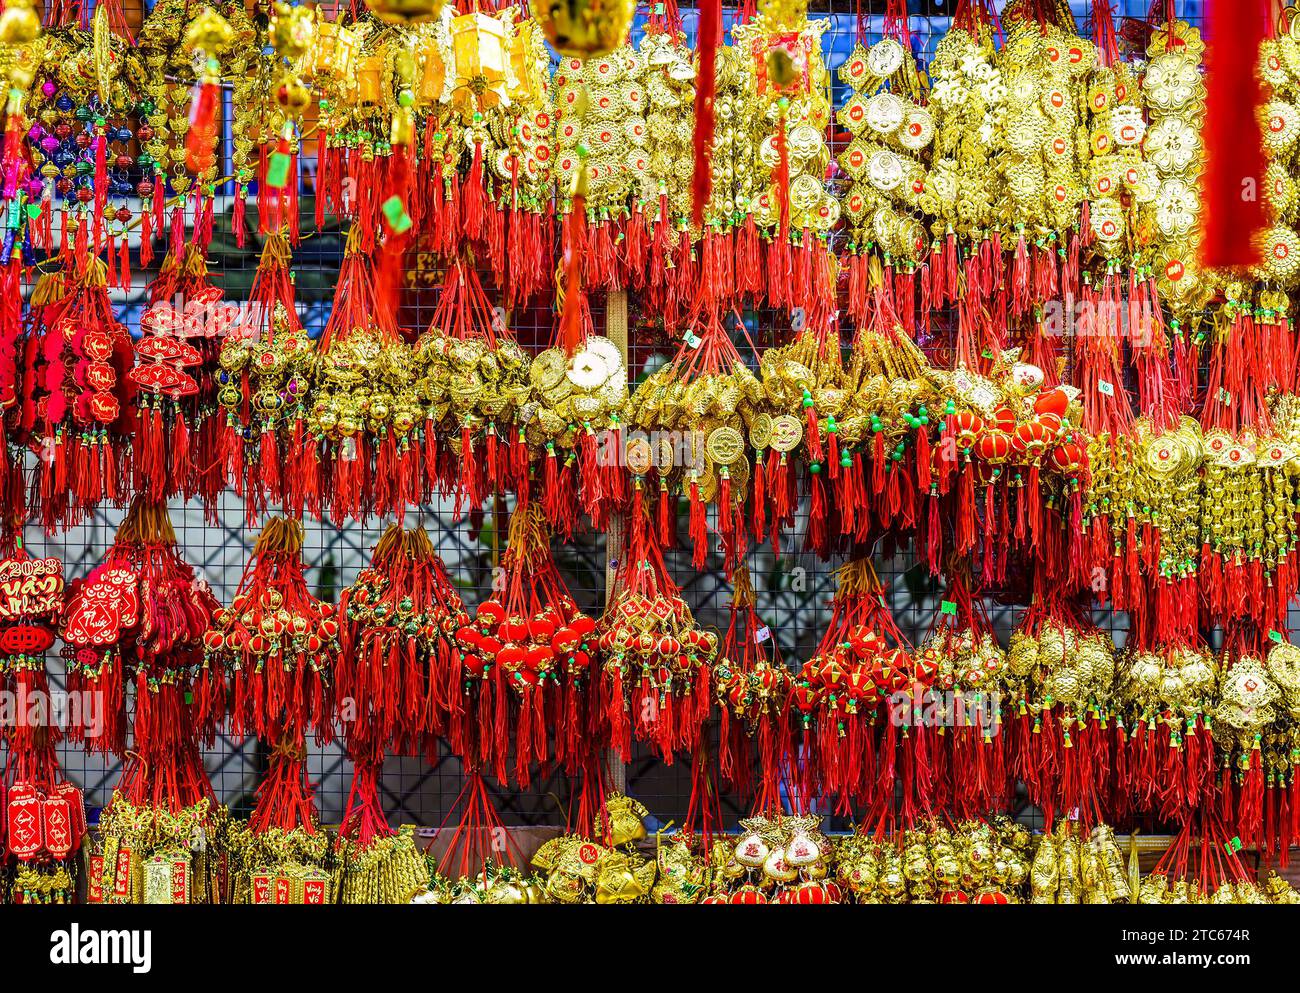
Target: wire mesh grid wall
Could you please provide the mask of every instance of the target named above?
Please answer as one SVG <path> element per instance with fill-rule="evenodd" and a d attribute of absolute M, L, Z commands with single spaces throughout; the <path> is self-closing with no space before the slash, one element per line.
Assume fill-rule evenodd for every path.
<path fill-rule="evenodd" d="M 778 555 L 768 544 L 749 551 L 758 614 L 770 627 L 782 658 L 793 668 L 813 652 L 829 619 L 836 560 L 827 562 L 801 551 L 808 510 L 805 504 Z M 493 566 L 503 548 L 507 506 L 499 502 L 457 516 L 450 505 L 426 506 L 420 517 L 468 604 L 475 604 L 490 593 Z M 172 516 L 183 554 L 223 603 L 230 602 L 257 534 L 246 528 L 243 503 L 229 491 L 221 496 L 217 525 L 207 524 L 200 506 L 173 503 Z M 443 748 L 437 760 L 390 758 L 383 771 L 380 795 L 391 821 L 435 827 L 458 816 L 456 805 L 463 781 L 458 761 Z M 326 321 L 344 245 L 344 232 L 336 225 L 314 230 L 312 142 L 305 142 L 301 168 L 302 243 L 294 252 L 295 288 L 304 326 L 317 334 Z M 331 601 L 357 577 L 388 521 L 337 523 L 307 519 L 304 553 L 309 584 L 318 597 Z M 875 563 L 900 630 L 913 643 L 923 639 L 939 607 L 942 591 L 906 551 L 879 548 Z M 52 536 L 30 526 L 24 538 L 32 554 L 61 556 L 69 579 L 85 576 L 103 557 L 125 512 L 107 507 L 86 524 Z M 643 801 L 661 823 L 684 820 L 692 787 L 689 761 L 669 765 L 638 751 L 626 769 L 627 792 Z M 240 814 L 247 811 L 269 755 L 253 740 L 222 739 L 204 758 L 218 797 Z M 250 246 L 236 249 L 231 233 L 233 183 L 218 195 L 210 264 L 215 281 L 232 301 L 246 298 L 260 249 L 250 225 Z M 587 531 L 554 546 L 557 563 L 580 607 L 596 615 L 604 603 L 606 576 L 605 536 Z M 706 570 L 693 570 L 689 555 L 676 549 L 667 561 L 699 623 L 726 630 L 731 590 L 715 551 Z M 493 796 L 505 824 L 564 825 L 570 785 L 555 774 L 522 790 L 498 783 Z M 324 822 L 336 824 L 346 803 L 351 768 L 340 747 L 309 748 L 308 767 Z M 59 752 L 66 774 L 84 788 L 92 819 L 110 798 L 121 764 L 67 746 Z M 439 274 L 417 249 L 410 254 L 403 323 L 414 332 L 427 327 L 436 303 Z M 813 2 L 814 15 L 832 21 L 822 40 L 830 77 L 855 44 L 857 5 L 851 0 Z M 552 340 L 555 318 L 551 300 L 537 300 L 530 309 L 510 315 L 512 329 L 523 345 L 536 349 Z M 948 28 L 945 0 L 912 3 L 912 30 L 923 62 Z M 627 364 L 633 381 L 670 356 L 676 346 L 665 337 L 637 331 Z M 132 289 L 113 293 L 120 318 L 130 327 L 137 326 L 151 272 L 136 269 Z M 744 314 L 749 336 L 759 348 L 789 328 L 790 314 Z M 986 594 L 989 617 L 1004 643 L 1022 611 L 1011 595 Z M 1094 619 L 1122 644 L 1128 621 L 1122 616 L 1099 610 Z M 722 796 L 723 821 L 730 826 L 746 812 L 743 797 Z M 138 26 L 143 15 L 139 0 L 125 0 L 127 22 Z M 1144 18 L 1147 4 L 1142 0 L 1121 5 L 1120 14 Z M 1199 23 L 1201 3 L 1179 3 L 1179 15 Z M 602 300 L 591 301 L 597 332 L 605 327 Z M 1090 4 L 1077 0 L 1072 5 L 1082 29 Z M 869 38 L 880 37 L 879 13 L 868 18 Z M 695 12 L 684 11 L 685 27 L 693 35 Z M 61 665 L 50 665 L 55 687 L 61 686 Z M 832 105 L 842 104 L 838 81 Z M 228 164 L 230 136 L 222 142 Z"/>

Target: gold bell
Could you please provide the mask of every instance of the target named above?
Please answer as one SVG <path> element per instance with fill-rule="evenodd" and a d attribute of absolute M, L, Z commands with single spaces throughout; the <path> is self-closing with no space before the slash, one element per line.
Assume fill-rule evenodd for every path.
<path fill-rule="evenodd" d="M 610 53 L 621 45 L 627 38 L 635 12 L 635 0 L 529 0 L 529 9 L 551 45 L 563 56 L 583 59 Z"/>

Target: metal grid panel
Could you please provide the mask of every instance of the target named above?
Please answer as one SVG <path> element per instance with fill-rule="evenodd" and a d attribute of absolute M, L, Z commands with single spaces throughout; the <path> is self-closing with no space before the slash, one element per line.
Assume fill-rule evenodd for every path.
<path fill-rule="evenodd" d="M 793 666 L 811 654 L 829 618 L 835 561 L 823 562 L 801 551 L 807 507 L 803 508 L 779 558 L 766 545 L 750 552 L 759 613 L 772 628 L 784 658 Z M 172 517 L 184 553 L 224 603 L 230 600 L 256 534 L 245 529 L 242 502 L 231 493 L 222 496 L 218 526 L 208 526 L 199 508 L 174 504 Z M 389 759 L 380 784 L 381 798 L 392 821 L 436 826 L 451 814 L 463 782 L 458 761 L 444 750 L 435 764 L 419 759 Z M 325 323 L 344 242 L 337 224 L 313 231 L 312 158 L 304 153 L 301 179 L 304 238 L 294 257 L 298 303 L 308 330 L 319 330 Z M 424 522 L 468 603 L 478 602 L 489 588 L 497 530 L 491 507 L 481 527 L 469 519 L 455 519 L 449 506 L 425 507 Z M 355 578 L 387 522 L 348 523 L 341 527 L 311 519 L 305 522 L 308 581 L 317 595 L 330 601 Z M 913 643 L 924 637 L 941 598 L 936 585 L 906 552 L 875 562 L 900 629 Z M 627 768 L 627 791 L 645 802 L 661 823 L 685 818 L 692 775 L 688 761 L 667 766 L 640 750 Z M 50 538 L 29 527 L 26 540 L 33 553 L 61 555 L 69 578 L 89 573 L 110 545 L 123 511 L 106 508 L 85 525 Z M 247 810 L 267 756 L 255 741 L 224 738 L 204 757 L 218 796 L 241 813 Z M 228 185 L 217 201 L 214 239 L 210 254 L 213 279 L 235 301 L 246 296 L 260 248 L 252 231 L 248 249 L 237 250 L 229 231 L 234 190 Z M 705 572 L 693 571 L 687 554 L 674 550 L 667 559 L 699 622 L 725 629 L 730 589 L 716 554 Z M 570 787 L 558 774 L 523 791 L 497 787 L 494 798 L 506 824 L 564 824 Z M 604 538 L 584 532 L 556 550 L 557 563 L 583 608 L 598 612 L 604 598 Z M 337 747 L 309 749 L 308 769 L 325 822 L 337 822 L 345 805 L 351 768 Z M 109 798 L 121 765 L 64 747 L 60 756 L 67 774 L 84 787 L 92 816 Z M 833 23 L 824 36 L 826 61 L 833 74 L 854 43 L 856 5 L 848 0 L 813 3 L 813 8 Z M 948 0 L 912 4 L 912 27 L 923 60 L 946 30 Z M 547 300 L 511 317 L 514 330 L 522 343 L 540 348 L 552 338 L 554 314 Z M 132 290 L 112 293 L 120 315 L 129 325 L 137 321 L 151 273 L 136 268 Z M 780 327 L 788 327 L 789 315 L 764 313 L 745 315 L 755 342 L 761 346 Z M 633 374 L 672 349 L 667 342 L 636 341 L 629 361 Z M 409 326 L 422 330 L 436 305 L 436 291 L 416 294 L 407 310 Z M 992 597 L 989 614 L 1003 640 L 1018 620 L 1020 607 L 998 604 Z M 1122 642 L 1128 621 L 1122 616 L 1098 611 L 1095 620 Z M 739 797 L 722 797 L 723 818 L 729 825 L 745 811 Z M 1127 0 L 1119 13 L 1145 17 L 1146 0 Z M 1202 2 L 1179 3 L 1180 15 L 1199 21 Z M 142 0 L 123 0 L 129 22 L 139 23 Z M 1072 0 L 1077 20 L 1084 25 L 1090 11 L 1088 0 Z M 597 330 L 604 329 L 603 307 L 597 298 L 592 307 Z M 880 15 L 870 17 L 869 33 L 879 37 Z M 419 282 L 436 284 L 436 274 L 418 270 Z M 684 11 L 685 28 L 693 34 L 696 14 Z"/>

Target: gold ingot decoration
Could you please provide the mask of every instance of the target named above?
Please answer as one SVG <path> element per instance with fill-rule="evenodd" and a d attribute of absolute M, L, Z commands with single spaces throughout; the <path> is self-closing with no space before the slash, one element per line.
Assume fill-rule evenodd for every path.
<path fill-rule="evenodd" d="M 636 6 L 633 0 L 529 0 L 529 10 L 550 43 L 562 56 L 584 59 L 610 53 L 626 42 L 635 12 Z"/>

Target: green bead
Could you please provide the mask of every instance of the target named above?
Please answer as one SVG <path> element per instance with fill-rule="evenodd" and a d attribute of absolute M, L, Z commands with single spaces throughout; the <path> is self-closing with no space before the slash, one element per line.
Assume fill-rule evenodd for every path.
<path fill-rule="evenodd" d="M 409 90 L 405 89 L 399 92 L 398 97 L 399 105 L 404 108 L 413 106 L 415 99 L 414 94 Z"/>
<path fill-rule="evenodd" d="M 809 469 L 812 474 L 819 474 L 821 470 L 821 466 L 818 462 L 814 462 L 810 464 Z"/>

